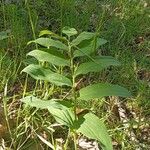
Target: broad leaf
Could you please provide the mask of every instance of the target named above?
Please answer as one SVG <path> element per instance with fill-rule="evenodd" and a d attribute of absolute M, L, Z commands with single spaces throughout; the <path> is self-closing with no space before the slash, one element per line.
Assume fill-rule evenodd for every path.
<path fill-rule="evenodd" d="M 44 35 L 50 35 L 50 36 L 60 40 L 66 41 L 66 39 L 58 35 L 51 31 L 47 30 L 42 30 L 39 35 L 39 37 L 43 36 Z"/>
<path fill-rule="evenodd" d="M 43 68 L 42 66 L 36 65 L 31 64 L 31 65 L 28 66 L 22 70 L 22 72 L 26 72 L 27 73 L 32 77 L 37 80 L 41 80 L 48 81 L 56 85 L 61 86 L 65 85 L 69 86 L 73 86 L 72 85 L 71 80 L 66 77 L 60 74 L 56 73 L 53 72 L 48 69 Z"/>
<path fill-rule="evenodd" d="M 22 97 L 21 101 L 32 107 L 35 107 L 39 109 L 48 109 L 48 107 L 52 107 L 59 108 L 60 107 L 61 108 L 59 103 L 58 103 L 56 99 L 46 100 L 42 100 L 39 98 L 32 96 L 27 96 L 23 98 Z"/>
<path fill-rule="evenodd" d="M 30 52 L 26 55 L 29 55 L 35 57 L 38 61 L 45 62 L 43 61 L 49 62 L 55 65 L 62 66 L 69 66 L 69 61 L 54 55 L 50 54 L 50 53 L 39 50 L 34 50 Z"/>
<path fill-rule="evenodd" d="M 79 44 L 83 41 L 91 39 L 95 36 L 95 33 L 87 32 L 81 32 L 83 33 L 79 34 L 79 36 L 70 43 L 74 46 L 75 46 Z"/>
<path fill-rule="evenodd" d="M 77 34 L 78 33 L 76 29 L 68 27 L 64 27 L 62 30 L 62 34 L 63 33 L 69 37 L 70 37 Z"/>
<path fill-rule="evenodd" d="M 58 50 L 57 48 L 53 47 L 49 48 L 51 49 L 43 48 L 41 48 L 39 49 L 45 52 L 47 52 L 58 57 L 60 57 L 64 59 L 67 59 L 65 55 Z"/>
<path fill-rule="evenodd" d="M 103 122 L 95 115 L 91 113 L 89 113 L 85 115 L 81 117 L 80 117 L 77 123 L 77 124 L 79 127 L 77 130 L 77 132 L 81 133 L 89 138 L 94 139 L 100 142 L 100 144 L 103 150 L 113 150 L 112 143 L 110 138 L 107 132 L 107 130 Z"/>
<path fill-rule="evenodd" d="M 90 72 L 98 72 L 105 68 L 109 67 L 110 66 L 117 66 L 121 64 L 117 61 L 117 60 L 112 57 L 106 56 L 101 56 L 97 57 L 93 60 L 95 61 L 86 62 L 81 64 L 77 69 L 75 73 L 75 76 L 82 74 L 86 74 Z"/>
<path fill-rule="evenodd" d="M 89 40 L 87 41 L 81 42 L 83 43 L 79 45 L 78 48 L 80 50 L 76 50 L 74 53 L 74 57 L 79 57 L 89 55 L 92 53 L 93 53 L 94 47 L 94 41 L 93 40 Z M 97 38 L 96 46 L 96 50 L 102 45 L 106 44 L 108 42 L 106 40 L 101 38 Z"/>
<path fill-rule="evenodd" d="M 73 128 L 75 119 L 75 116 L 72 110 L 66 107 L 62 107 L 61 109 L 59 108 L 50 108 L 52 107 L 48 108 L 49 111 L 53 116 L 57 122 L 63 125 L 65 125 L 71 128 Z"/>
<path fill-rule="evenodd" d="M 57 35 L 55 33 L 48 30 L 44 30 L 40 31 L 40 32 L 39 36 L 48 35 Z"/>
<path fill-rule="evenodd" d="M 49 111 L 58 123 L 63 124 L 61 125 L 65 125 L 71 128 L 71 126 L 72 128 L 75 120 L 75 116 L 73 112 L 72 112 L 70 108 L 69 108 L 70 106 L 71 107 L 71 104 L 70 105 L 68 108 L 68 104 L 66 105 L 66 101 L 62 100 L 64 101 L 54 99 L 48 100 L 42 100 L 36 97 L 32 96 L 28 96 L 20 100 L 23 102 L 32 107 L 35 107 L 39 109 L 48 109 Z"/>
<path fill-rule="evenodd" d="M 25 104 L 32 106 L 30 107 L 35 107 L 39 109 L 47 109 L 52 107 L 56 109 L 62 109 L 64 107 L 69 108 L 73 107 L 72 106 L 71 102 L 69 102 L 65 100 L 57 99 L 45 100 L 41 100 L 41 99 L 36 97 L 32 95 L 28 96 L 27 96 L 21 99 L 22 102 L 27 103 Z"/>
<path fill-rule="evenodd" d="M 68 50 L 68 47 L 64 44 L 61 42 L 57 40 L 55 40 L 48 38 L 41 38 L 43 37 L 39 38 L 33 41 L 28 42 L 28 44 L 32 43 L 36 43 L 40 45 L 48 48 L 52 47 L 56 47 L 56 48 L 64 50 Z"/>
<path fill-rule="evenodd" d="M 96 98 L 101 98 L 107 96 L 116 96 L 127 97 L 131 96 L 130 92 L 126 89 L 122 87 L 117 85 L 113 85 L 108 83 L 100 83 L 96 84 L 90 85 L 84 88 L 83 88 L 79 91 L 80 95 L 79 99 L 88 100 Z"/>

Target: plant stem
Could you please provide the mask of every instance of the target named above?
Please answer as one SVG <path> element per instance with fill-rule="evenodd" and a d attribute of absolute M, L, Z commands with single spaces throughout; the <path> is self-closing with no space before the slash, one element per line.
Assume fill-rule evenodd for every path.
<path fill-rule="evenodd" d="M 28 0 L 26 0 L 26 4 L 28 12 L 30 24 L 31 24 L 31 27 L 34 40 L 36 39 L 35 29 L 34 26 L 31 14 L 31 11 L 29 5 Z M 35 46 L 37 50 L 38 48 L 38 46 L 35 42 Z"/>
<path fill-rule="evenodd" d="M 63 12 L 64 0 L 60 0 L 60 6 L 61 4 L 60 8 L 61 6 L 60 11 L 60 16 L 61 20 L 60 25 L 60 29 L 64 28 L 63 27 Z M 61 34 L 62 36 L 62 31 Z"/>
<path fill-rule="evenodd" d="M 77 142 L 76 133 L 73 133 L 74 145 L 74 149 L 77 150 Z"/>
<path fill-rule="evenodd" d="M 69 53 L 70 55 L 70 68 L 72 76 L 72 96 L 74 103 L 74 109 L 75 119 L 77 119 L 76 110 L 77 105 L 76 100 L 77 102 L 76 91 L 75 79 L 74 72 L 74 61 L 72 49 L 70 44 L 68 40 Z"/>
<path fill-rule="evenodd" d="M 70 129 L 69 129 L 66 141 L 64 145 L 64 150 L 67 150 L 68 143 L 69 141 L 70 133 Z"/>
<path fill-rule="evenodd" d="M 25 80 L 23 91 L 23 98 L 25 96 L 27 88 L 28 79 L 28 75 L 27 73 Z"/>
<path fill-rule="evenodd" d="M 98 25 L 96 31 L 96 33 L 94 39 L 93 46 L 94 44 L 93 51 L 95 56 L 96 54 L 97 40 L 97 38 L 101 29 L 102 25 L 103 27 L 105 13 L 105 9 L 104 8 L 102 15 L 102 16 L 103 17 L 99 18 Z"/>
<path fill-rule="evenodd" d="M 4 93 L 3 101 L 4 111 L 4 113 L 6 122 L 8 131 L 12 141 L 13 141 L 13 139 L 10 126 L 8 116 L 7 103 L 7 86 L 8 80 L 5 86 Z M 15 144 L 14 142 L 13 145 Z"/>

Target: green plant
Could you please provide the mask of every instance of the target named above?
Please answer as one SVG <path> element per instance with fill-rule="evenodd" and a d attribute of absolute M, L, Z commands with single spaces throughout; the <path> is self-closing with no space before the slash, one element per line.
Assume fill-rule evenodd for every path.
<path fill-rule="evenodd" d="M 22 98 L 22 102 L 26 103 L 26 104 L 39 109 L 47 109 L 59 124 L 69 127 L 67 139 L 64 145 L 64 149 L 66 150 L 68 145 L 68 141 L 71 136 L 74 140 L 74 149 L 77 150 L 77 135 L 80 133 L 92 139 L 98 140 L 103 150 L 113 150 L 111 140 L 108 134 L 105 126 L 102 121 L 94 114 L 90 111 L 87 113 L 77 115 L 76 111 L 77 107 L 77 102 L 84 100 L 99 100 L 106 96 L 116 96 L 127 97 L 131 94 L 124 88 L 117 85 L 113 85 L 109 83 L 91 83 L 87 86 L 81 87 L 79 85 L 82 79 L 82 76 L 91 72 L 99 72 L 108 67 L 113 66 L 117 66 L 121 64 L 112 57 L 108 56 L 98 56 L 98 48 L 107 42 L 105 39 L 99 38 L 97 34 L 88 32 L 81 32 L 76 38 L 74 37 L 78 34 L 75 28 L 64 27 L 62 30 L 63 37 L 56 34 L 52 32 L 47 30 L 41 31 L 40 36 L 50 36 L 48 37 L 41 37 L 28 43 L 35 43 L 45 47 L 45 49 L 41 48 L 31 51 L 26 55 L 34 57 L 39 61 L 39 64 L 31 64 L 24 68 L 21 72 L 25 72 L 35 79 L 40 81 L 40 84 L 44 84 L 44 88 L 45 87 L 49 88 L 48 83 L 50 83 L 50 88 L 53 87 L 54 91 L 58 86 L 57 91 L 57 96 L 56 98 L 52 92 L 45 97 L 43 94 L 40 98 L 30 95 Z M 51 142 L 54 144 L 47 142 L 42 138 L 38 136 L 40 139 L 53 149 L 56 149 L 56 142 Z"/>

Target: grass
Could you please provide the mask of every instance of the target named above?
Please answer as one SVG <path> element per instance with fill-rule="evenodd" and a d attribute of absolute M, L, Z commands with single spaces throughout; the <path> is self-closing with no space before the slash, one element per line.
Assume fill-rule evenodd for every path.
<path fill-rule="evenodd" d="M 90 0 L 84 1 L 70 0 L 56 1 L 50 2 L 47 0 L 40 0 L 36 3 L 28 1 L 28 7 L 24 2 L 5 4 L 2 2 L 0 9 L 0 31 L 11 30 L 8 39 L 2 40 L 0 42 L 0 98 L 0 107 L 4 104 L 9 120 L 7 123 L 12 124 L 13 121 L 14 123 L 10 130 L 12 137 L 10 138 L 5 138 L 4 142 L 7 147 L 14 147 L 14 149 L 32 149 L 36 146 L 39 149 L 49 149 L 32 133 L 35 129 L 37 133 L 48 133 L 48 138 L 51 138 L 51 131 L 45 128 L 49 126 L 49 122 L 52 118 L 47 116 L 47 113 L 43 119 L 41 111 L 34 111 L 31 109 L 17 109 L 22 107 L 19 100 L 24 89 L 25 75 L 19 74 L 26 58 L 25 54 L 32 48 L 25 44 L 39 35 L 38 34 L 41 29 L 49 29 L 58 33 L 63 26 L 71 26 L 81 31 L 85 30 L 90 31 L 98 31 L 102 37 L 108 40 L 108 43 L 100 49 L 101 53 L 105 55 L 112 55 L 122 62 L 122 66 L 121 67 L 103 72 L 100 77 L 97 75 L 100 80 L 107 81 L 121 85 L 129 89 L 133 95 L 131 99 L 123 100 L 119 102 L 126 113 L 128 127 L 125 126 L 123 122 L 115 112 L 119 110 L 114 108 L 118 105 L 116 99 L 105 99 L 95 104 L 91 103 L 95 112 L 106 120 L 110 134 L 116 144 L 115 149 L 127 149 L 132 150 L 138 148 L 147 150 L 150 145 L 148 138 L 150 133 L 148 124 L 150 124 L 148 120 L 150 113 L 149 109 L 150 105 L 150 88 L 149 81 L 150 75 L 149 42 L 150 38 L 149 34 L 150 30 L 149 13 L 149 1 L 140 0 L 132 1 L 124 0 L 104 1 Z M 35 82 L 34 84 L 29 77 L 26 92 L 27 92 L 34 88 Z M 2 103 L 6 83 L 8 83 L 8 88 L 6 96 L 7 104 Z M 135 140 L 132 140 L 128 134 L 128 133 L 134 132 L 135 136 Z M 80 104 L 90 108 L 91 105 L 85 104 Z M 12 119 L 9 119 L 14 115 L 16 116 Z M 110 120 L 111 116 L 114 120 Z M 100 30 L 98 29 L 101 24 Z"/>

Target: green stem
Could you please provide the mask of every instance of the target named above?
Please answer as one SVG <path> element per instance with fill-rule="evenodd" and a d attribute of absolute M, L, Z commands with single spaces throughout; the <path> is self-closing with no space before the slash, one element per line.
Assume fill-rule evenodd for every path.
<path fill-rule="evenodd" d="M 13 141 L 13 139 L 10 126 L 8 116 L 7 103 L 7 86 L 8 80 L 5 86 L 4 93 L 4 94 L 3 100 L 4 112 L 6 122 L 8 131 L 12 141 Z M 16 143 L 12 143 L 13 145 Z"/>
<path fill-rule="evenodd" d="M 60 0 L 60 4 L 61 2 L 60 6 L 61 4 L 60 8 L 61 6 L 60 11 L 60 16 L 61 20 L 60 25 L 60 29 L 64 28 L 62 27 L 63 25 L 63 12 L 64 0 Z M 62 36 L 62 31 L 61 34 Z"/>
<path fill-rule="evenodd" d="M 74 74 L 74 61 L 72 49 L 70 43 L 68 42 L 69 49 L 70 59 L 70 68 L 72 76 L 72 96 L 74 103 L 74 109 L 75 119 L 77 119 L 76 110 L 77 104 L 76 100 L 77 102 L 76 91 L 75 77 Z"/>
<path fill-rule="evenodd" d="M 68 143 L 69 141 L 70 133 L 70 129 L 69 129 L 66 141 L 64 145 L 64 150 L 67 150 Z"/>
<path fill-rule="evenodd" d="M 96 54 L 97 40 L 97 38 L 101 29 L 101 27 L 102 27 L 104 22 L 105 10 L 103 10 L 102 16 L 99 20 L 98 27 L 97 25 L 96 33 L 94 39 L 93 46 L 94 44 L 93 50 L 95 56 Z"/>
<path fill-rule="evenodd" d="M 34 40 L 36 39 L 35 29 L 34 26 L 31 14 L 31 11 L 29 5 L 28 0 L 26 0 L 26 4 L 28 12 L 30 24 L 31 24 L 31 27 Z M 38 46 L 35 42 L 35 46 L 37 50 L 38 48 Z"/>
<path fill-rule="evenodd" d="M 76 133 L 73 133 L 74 145 L 74 149 L 77 150 L 77 140 Z"/>
<path fill-rule="evenodd" d="M 28 79 L 28 75 L 27 73 L 25 80 L 23 91 L 23 98 L 25 96 L 27 88 Z"/>

